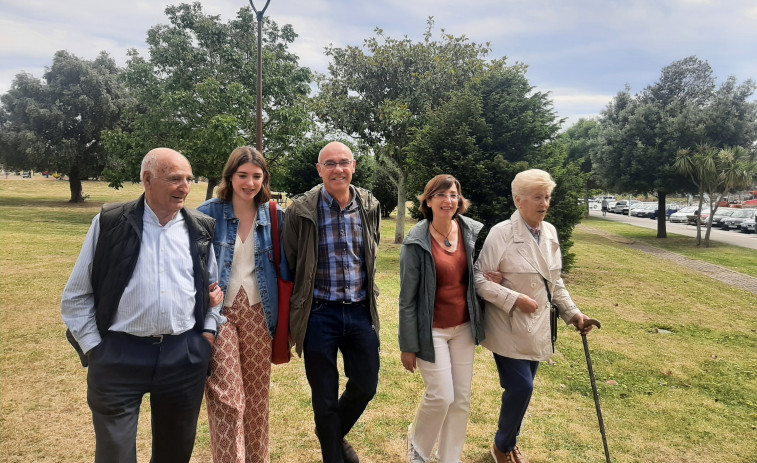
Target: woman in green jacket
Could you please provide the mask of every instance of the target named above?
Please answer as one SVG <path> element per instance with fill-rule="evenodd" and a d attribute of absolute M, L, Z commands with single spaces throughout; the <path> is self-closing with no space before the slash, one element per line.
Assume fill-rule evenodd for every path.
<path fill-rule="evenodd" d="M 415 419 L 408 429 L 408 460 L 412 463 L 427 461 L 438 438 L 438 462 L 443 463 L 458 463 L 463 449 L 470 407 L 471 387 L 475 347 L 484 337 L 481 313 L 475 293 L 473 259 L 475 241 L 483 225 L 462 215 L 470 203 L 462 195 L 459 181 L 451 175 L 438 175 L 428 182 L 423 193 L 419 197 L 421 210 L 426 218 L 411 229 L 402 247 L 400 258 L 401 286 L 399 300 L 399 341 L 403 366 L 412 373 L 418 367 L 424 380 L 425 392 L 418 407 Z"/>

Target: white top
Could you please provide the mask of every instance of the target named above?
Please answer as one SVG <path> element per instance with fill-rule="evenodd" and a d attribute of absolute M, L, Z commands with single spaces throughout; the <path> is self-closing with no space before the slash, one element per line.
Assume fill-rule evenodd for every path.
<path fill-rule="evenodd" d="M 244 242 L 237 233 L 234 249 L 234 252 L 230 277 L 225 299 L 224 304 L 225 307 L 231 307 L 240 288 L 244 288 L 251 306 L 262 301 L 260 295 L 256 275 L 254 235 L 254 227 L 251 227 L 249 236 Z"/>

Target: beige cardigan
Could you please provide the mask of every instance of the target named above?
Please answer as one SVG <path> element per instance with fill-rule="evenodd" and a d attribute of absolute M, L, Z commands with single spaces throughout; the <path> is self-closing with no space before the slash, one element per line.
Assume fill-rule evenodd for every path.
<path fill-rule="evenodd" d="M 540 228 L 540 243 L 536 242 L 517 210 L 509 220 L 498 223 L 489 232 L 475 266 L 475 279 L 477 295 L 485 300 L 484 316 L 485 338 L 482 345 L 496 354 L 510 358 L 543 361 L 551 358 L 552 348 L 550 336 L 549 305 L 544 279 L 548 279 L 553 300 L 560 309 L 560 316 L 567 323 L 580 311 L 571 298 L 561 278 L 562 263 L 558 237 L 554 226 L 542 221 Z M 528 295 L 536 301 L 539 307 L 536 312 L 529 314 L 520 311 L 513 305 L 521 293 Z M 491 282 L 484 277 L 484 271 L 499 271 L 504 275 L 501 284 Z"/>

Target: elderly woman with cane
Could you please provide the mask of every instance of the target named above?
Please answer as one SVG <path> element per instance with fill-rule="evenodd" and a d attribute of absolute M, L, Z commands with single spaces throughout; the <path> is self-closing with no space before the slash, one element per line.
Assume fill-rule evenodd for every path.
<path fill-rule="evenodd" d="M 558 316 L 584 334 L 588 333 L 596 323 L 581 312 L 571 298 L 561 277 L 562 264 L 560 248 L 555 227 L 544 220 L 550 206 L 551 194 L 556 185 L 549 173 L 538 169 L 531 169 L 518 173 L 512 183 L 512 194 L 517 210 L 510 219 L 493 226 L 486 239 L 475 266 L 475 284 L 478 295 L 485 300 L 485 339 L 481 344 L 493 353 L 503 391 L 498 428 L 491 451 L 495 463 L 529 463 L 517 446 L 517 438 L 532 395 L 534 378 L 540 361 L 548 360 L 554 352 Z M 485 274 L 499 270 L 503 278 L 501 284 L 490 281 Z"/>

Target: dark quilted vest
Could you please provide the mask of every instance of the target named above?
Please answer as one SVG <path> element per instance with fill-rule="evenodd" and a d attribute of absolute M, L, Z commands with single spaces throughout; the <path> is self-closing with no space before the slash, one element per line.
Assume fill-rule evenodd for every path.
<path fill-rule="evenodd" d="M 110 326 L 125 288 L 130 280 L 138 259 L 142 237 L 144 204 L 144 194 L 139 199 L 130 202 L 104 205 L 101 210 L 99 222 L 100 231 L 94 257 L 91 276 L 96 314 L 96 323 L 101 336 L 104 336 Z M 196 293 L 194 310 L 196 321 L 195 329 L 202 330 L 209 303 L 209 282 L 207 264 L 209 254 L 212 250 L 212 242 L 215 224 L 213 219 L 194 210 L 183 208 L 181 212 L 187 225 L 194 271 L 194 282 Z"/>

